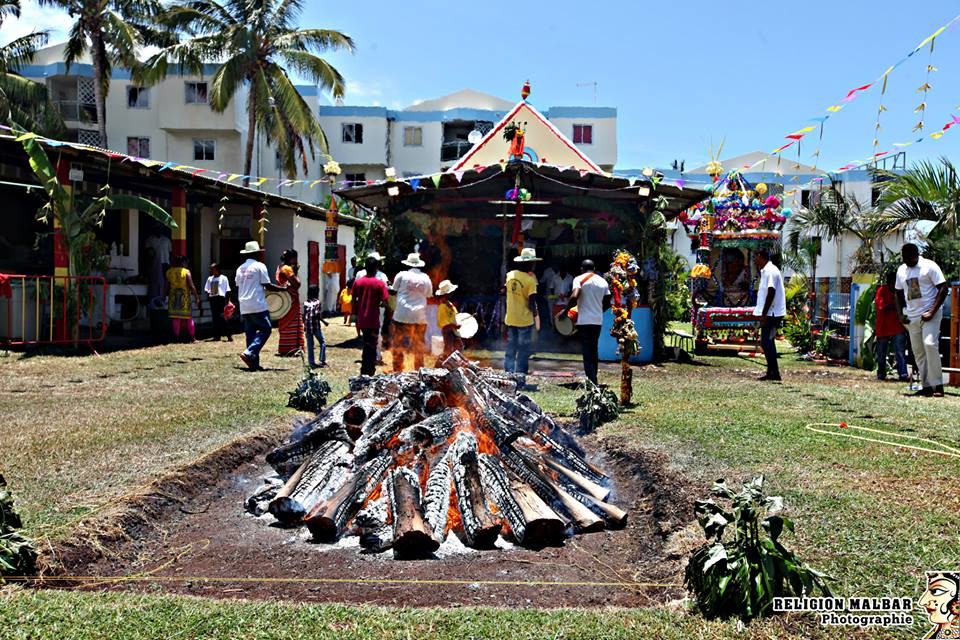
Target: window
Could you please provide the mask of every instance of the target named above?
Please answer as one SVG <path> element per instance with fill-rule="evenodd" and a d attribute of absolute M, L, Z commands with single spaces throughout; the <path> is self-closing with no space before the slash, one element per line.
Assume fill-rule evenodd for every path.
<path fill-rule="evenodd" d="M 417 147 L 422 146 L 422 127 L 404 127 L 404 146 L 415 146 Z"/>
<path fill-rule="evenodd" d="M 808 209 L 811 205 L 811 190 L 803 189 L 801 192 L 801 206 Z"/>
<path fill-rule="evenodd" d="M 207 82 L 195 82 L 189 81 L 185 83 L 185 102 L 188 104 L 209 104 Z"/>
<path fill-rule="evenodd" d="M 194 160 L 215 160 L 216 142 L 214 139 L 193 139 L 194 155 Z"/>
<path fill-rule="evenodd" d="M 359 123 L 342 123 L 342 142 L 346 143 L 363 144 L 363 125 Z"/>
<path fill-rule="evenodd" d="M 586 124 L 575 124 L 573 127 L 573 142 L 576 144 L 592 144 L 592 125 Z"/>
<path fill-rule="evenodd" d="M 145 87 L 131 86 L 127 86 L 127 98 L 128 108 L 149 108 L 149 89 Z"/>
<path fill-rule="evenodd" d="M 359 172 L 361 173 L 345 173 L 344 178 L 348 185 L 357 184 L 366 184 L 366 178 L 365 173 Z"/>
<path fill-rule="evenodd" d="M 142 158 L 150 158 L 150 137 L 127 137 L 127 154 L 131 156 Z"/>

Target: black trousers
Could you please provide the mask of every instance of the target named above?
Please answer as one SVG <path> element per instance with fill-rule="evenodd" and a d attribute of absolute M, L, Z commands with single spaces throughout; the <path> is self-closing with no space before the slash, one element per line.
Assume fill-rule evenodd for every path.
<path fill-rule="evenodd" d="M 362 339 L 361 375 L 376 375 L 377 347 L 379 328 L 365 328 L 361 329 Z"/>
<path fill-rule="evenodd" d="M 776 348 L 776 338 L 777 332 L 784 318 L 780 317 L 769 317 L 765 326 L 761 327 L 760 338 L 760 343 L 766 360 L 767 370 L 766 374 L 768 378 L 779 379 L 780 373 L 778 363 L 778 356 Z"/>
<path fill-rule="evenodd" d="M 208 297 L 208 299 L 211 309 L 214 337 L 218 339 L 229 335 L 227 323 L 223 315 L 224 308 L 226 304 L 226 298 L 222 296 Z"/>
<path fill-rule="evenodd" d="M 601 325 L 577 325 L 577 334 L 581 342 L 584 372 L 587 378 L 596 385 L 598 382 L 598 345 L 601 329 Z"/>

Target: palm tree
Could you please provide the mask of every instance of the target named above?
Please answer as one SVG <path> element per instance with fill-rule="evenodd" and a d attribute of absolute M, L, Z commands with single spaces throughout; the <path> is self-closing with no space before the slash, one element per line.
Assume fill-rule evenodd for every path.
<path fill-rule="evenodd" d="M 36 31 L 20 37 L 0 47 L 0 115 L 5 122 L 17 124 L 46 135 L 57 135 L 61 131 L 63 124 L 54 106 L 49 102 L 48 93 L 45 85 L 23 77 L 19 72 L 22 67 L 32 61 L 38 49 L 47 43 L 49 35 L 47 31 Z M 0 27 L 8 17 L 19 18 L 21 9 L 19 0 L 0 0 Z"/>
<path fill-rule="evenodd" d="M 170 42 L 164 32 L 152 29 L 152 21 L 163 10 L 159 0 L 39 0 L 40 4 L 64 9 L 75 21 L 69 32 L 64 61 L 68 69 L 89 51 L 92 65 L 94 95 L 100 146 L 107 147 L 105 100 L 109 90 L 113 67 L 118 66 L 133 70 L 139 62 L 138 54 L 143 45 Z"/>
<path fill-rule="evenodd" d="M 877 207 L 882 211 L 876 223 L 876 230 L 882 233 L 903 230 L 921 220 L 935 223 L 926 235 L 931 242 L 957 234 L 960 211 L 960 177 L 954 165 L 947 158 L 941 158 L 939 162 L 924 161 L 915 165 L 907 172 L 899 174 L 884 170 L 875 170 L 874 175 L 883 183 Z"/>
<path fill-rule="evenodd" d="M 221 4 L 216 0 L 193 0 L 170 8 L 163 19 L 171 29 L 192 36 L 187 40 L 164 48 L 143 64 L 141 76 L 148 82 L 154 83 L 166 77 L 169 63 L 179 63 L 180 73 L 203 75 L 204 62 L 218 61 L 218 67 L 212 78 L 210 105 L 216 112 L 224 112 L 239 89 L 247 87 L 247 136 L 243 174 L 250 176 L 256 131 L 262 130 L 277 147 L 287 175 L 296 175 L 298 158 L 307 171 L 306 143 L 312 155 L 315 142 L 323 152 L 327 152 L 326 138 L 310 107 L 296 90 L 287 70 L 313 81 L 339 99 L 344 95 L 345 83 L 340 73 L 318 53 L 330 50 L 354 51 L 353 39 L 338 31 L 323 29 L 299 29 L 297 22 L 302 10 L 303 0 L 227 0 Z"/>

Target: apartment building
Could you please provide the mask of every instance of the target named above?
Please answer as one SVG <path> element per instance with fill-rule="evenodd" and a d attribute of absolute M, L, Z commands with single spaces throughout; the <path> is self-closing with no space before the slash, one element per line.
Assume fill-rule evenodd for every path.
<path fill-rule="evenodd" d="M 447 169 L 462 157 L 514 107 L 515 103 L 468 88 L 442 97 L 420 102 L 400 111 L 382 107 L 339 105 L 331 106 L 321 105 L 318 109 L 319 120 L 328 138 L 331 154 L 340 164 L 343 171 L 340 180 L 355 182 L 383 179 L 385 167 L 395 167 L 398 176 L 424 175 Z M 608 107 L 555 107 L 539 110 L 584 153 L 606 171 L 612 171 L 616 161 L 616 109 Z"/>

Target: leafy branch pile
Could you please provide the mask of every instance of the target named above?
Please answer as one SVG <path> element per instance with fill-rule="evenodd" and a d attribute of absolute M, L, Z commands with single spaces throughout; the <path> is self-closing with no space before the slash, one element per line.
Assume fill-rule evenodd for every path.
<path fill-rule="evenodd" d="M 744 620 L 771 614 L 773 598 L 789 596 L 812 596 L 817 589 L 825 596 L 833 595 L 825 582 L 828 577 L 806 565 L 778 541 L 785 528 L 794 531 L 794 522 L 780 514 L 783 508 L 783 497 L 764 495 L 763 476 L 758 476 L 734 493 L 721 478 L 712 486 L 711 498 L 696 501 L 695 508 L 699 523 L 710 543 L 698 548 L 692 555 L 685 571 L 685 583 L 694 595 L 697 609 L 708 618 L 737 616 Z M 726 506 L 719 504 L 714 498 L 725 500 Z"/>
<path fill-rule="evenodd" d="M 319 413 L 326 404 L 328 395 L 333 391 L 327 381 L 320 376 L 305 363 L 304 368 L 304 376 L 294 391 L 288 392 L 289 398 L 287 406 L 298 410 Z"/>
<path fill-rule="evenodd" d="M 6 482 L 0 474 L 0 575 L 29 575 L 34 573 L 37 555 L 31 541 L 16 531 L 22 527 L 21 517 L 13 510 L 14 502 L 11 492 L 6 488 Z"/>
<path fill-rule="evenodd" d="M 576 414 L 580 423 L 581 430 L 585 432 L 591 432 L 604 423 L 614 420 L 619 416 L 620 410 L 618 399 L 615 393 L 606 388 L 602 388 L 586 379 L 583 389 L 583 393 L 578 397 Z"/>

